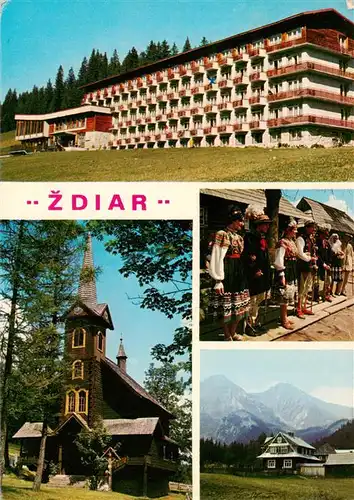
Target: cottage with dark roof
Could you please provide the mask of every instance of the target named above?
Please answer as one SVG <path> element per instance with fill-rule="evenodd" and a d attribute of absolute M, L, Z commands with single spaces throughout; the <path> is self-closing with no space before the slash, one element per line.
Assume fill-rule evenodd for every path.
<path fill-rule="evenodd" d="M 127 372 L 127 358 L 121 338 L 116 363 L 106 357 L 106 332 L 114 328 L 108 304 L 98 304 L 95 284 L 91 237 L 88 236 L 79 287 L 78 299 L 65 315 L 65 329 L 66 351 L 71 360 L 71 371 L 65 385 L 58 425 L 55 429 L 49 429 L 49 436 L 47 441 L 46 460 L 57 463 L 60 475 L 85 475 L 85 470 L 81 463 L 79 452 L 74 443 L 75 438 L 82 428 L 91 428 L 97 421 L 102 420 L 108 434 L 112 437 L 110 446 L 114 448 L 119 443 L 118 453 L 121 464 L 114 474 L 113 481 L 113 488 L 139 495 L 146 495 L 153 491 L 167 492 L 168 480 L 176 469 L 178 457 L 178 445 L 169 436 L 169 425 L 174 416 L 139 385 Z M 28 463 L 35 463 L 38 454 L 42 428 L 42 422 L 26 422 L 13 437 L 21 441 L 21 459 Z"/>

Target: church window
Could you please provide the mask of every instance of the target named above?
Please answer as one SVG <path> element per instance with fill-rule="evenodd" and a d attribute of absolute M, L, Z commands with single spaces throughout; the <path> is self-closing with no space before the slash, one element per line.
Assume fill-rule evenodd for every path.
<path fill-rule="evenodd" d="M 81 413 L 87 413 L 87 391 L 85 390 L 80 390 L 78 394 L 78 412 Z"/>
<path fill-rule="evenodd" d="M 72 366 L 72 379 L 76 379 L 79 378 L 83 379 L 84 377 L 84 363 L 80 360 L 78 360 L 74 362 Z"/>
<path fill-rule="evenodd" d="M 85 329 L 81 328 L 75 328 L 75 330 L 73 332 L 72 343 L 72 347 L 76 348 L 77 347 L 85 347 L 86 341 L 86 333 Z"/>
<path fill-rule="evenodd" d="M 102 332 L 98 332 L 97 337 L 97 349 L 102 352 L 103 350 L 103 336 Z"/>
<path fill-rule="evenodd" d="M 67 393 L 66 406 L 66 413 L 70 413 L 75 412 L 76 400 L 76 395 L 75 391 L 71 391 Z"/>

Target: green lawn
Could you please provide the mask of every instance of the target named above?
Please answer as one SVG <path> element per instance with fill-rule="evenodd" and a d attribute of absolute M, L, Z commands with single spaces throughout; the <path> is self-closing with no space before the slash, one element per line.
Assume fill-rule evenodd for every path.
<path fill-rule="evenodd" d="M 27 481 L 23 481 L 11 476 L 12 477 L 6 476 L 3 482 L 3 496 L 4 500 L 20 500 L 24 499 L 37 500 L 116 500 L 132 500 L 137 498 L 132 496 L 108 492 L 96 492 L 83 489 L 77 489 L 72 487 L 55 489 L 46 487 L 45 485 L 41 487 L 41 491 L 37 493 L 32 491 L 32 483 Z M 184 495 L 171 494 L 171 495 L 163 497 L 159 500 L 184 500 Z"/>
<path fill-rule="evenodd" d="M 354 179 L 354 148 L 314 149 L 277 149 L 273 150 L 252 148 L 243 149 L 231 148 L 209 148 L 150 150 L 101 151 L 37 153 L 27 156 L 6 158 L 2 160 L 2 167 L 0 171 L 0 179 L 7 181 L 346 181 Z"/>
<path fill-rule="evenodd" d="M 0 134 L 0 154 L 5 154 L 10 148 L 15 146 L 21 149 L 21 144 L 20 142 L 15 140 L 15 131 L 11 131 Z"/>
<path fill-rule="evenodd" d="M 200 500 L 265 500 L 354 500 L 354 479 L 350 478 L 341 479 L 319 478 L 299 478 L 295 477 L 279 478 L 246 478 L 228 475 L 218 474 L 201 474 L 201 481 Z"/>

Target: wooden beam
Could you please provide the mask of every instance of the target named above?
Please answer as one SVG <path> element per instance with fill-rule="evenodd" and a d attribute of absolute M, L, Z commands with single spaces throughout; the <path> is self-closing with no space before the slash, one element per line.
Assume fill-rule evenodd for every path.
<path fill-rule="evenodd" d="M 147 476 L 148 466 L 145 458 L 144 468 L 143 477 L 143 497 L 147 497 L 147 484 L 148 478 Z"/>

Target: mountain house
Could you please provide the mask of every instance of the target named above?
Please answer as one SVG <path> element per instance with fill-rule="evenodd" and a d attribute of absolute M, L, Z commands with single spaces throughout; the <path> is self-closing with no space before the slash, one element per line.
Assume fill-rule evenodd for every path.
<path fill-rule="evenodd" d="M 293 432 L 278 432 L 275 436 L 266 438 L 263 447 L 262 454 L 257 457 L 258 459 L 262 459 L 264 470 L 270 473 L 287 473 L 291 474 L 296 473 L 300 464 L 307 463 L 313 464 L 321 462 L 315 455 L 315 448 L 301 439 L 295 436 Z"/>
<path fill-rule="evenodd" d="M 118 455 L 118 466 L 113 472 L 112 485 L 114 490 L 137 495 L 150 496 L 165 494 L 168 489 L 168 481 L 176 470 L 179 453 L 178 445 L 169 436 L 170 421 L 175 417 L 140 386 L 127 372 L 127 356 L 121 339 L 118 351 L 116 364 L 106 356 L 106 332 L 114 329 L 108 305 L 97 302 L 96 282 L 93 274 L 94 269 L 91 238 L 89 234 L 87 241 L 80 280 L 78 298 L 65 315 L 65 348 L 72 361 L 71 373 L 66 382 L 57 426 L 53 430 L 49 429 L 46 452 L 46 463 L 53 462 L 58 466 L 59 474 L 68 476 L 85 475 L 85 470 L 74 442 L 77 435 L 83 428 L 91 428 L 96 421 L 102 420 L 107 432 L 112 437 L 108 447 L 114 448 L 119 442 Z M 43 424 L 39 422 L 26 422 L 12 437 L 21 441 L 20 463 L 35 464 L 38 456 Z"/>

